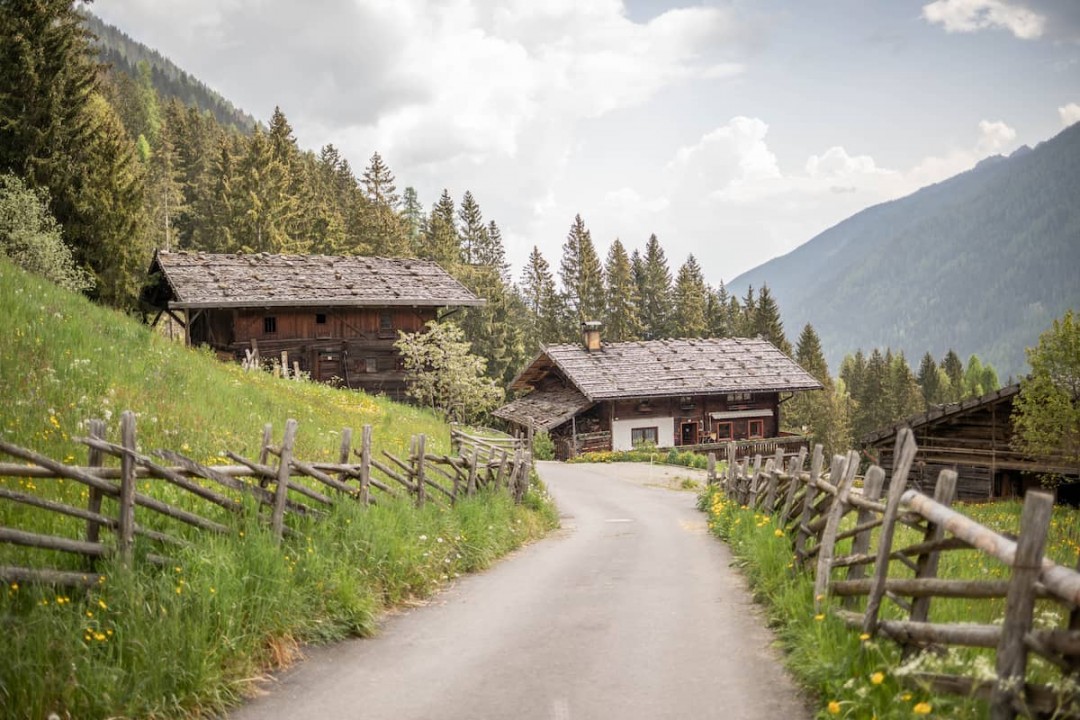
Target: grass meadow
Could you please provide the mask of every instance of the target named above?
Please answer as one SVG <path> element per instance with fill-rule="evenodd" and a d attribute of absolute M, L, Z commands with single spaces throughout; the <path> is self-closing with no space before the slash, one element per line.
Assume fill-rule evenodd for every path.
<path fill-rule="evenodd" d="M 829 612 L 815 614 L 812 575 L 807 571 L 796 571 L 790 540 L 770 517 L 726 499 L 719 487 L 711 486 L 700 495 L 700 508 L 707 512 L 710 530 L 729 544 L 758 601 L 764 605 L 770 623 L 783 649 L 790 672 L 818 699 L 818 718 L 910 718 L 914 717 L 985 718 L 986 704 L 964 697 L 935 695 L 901 680 L 913 672 L 939 672 L 990 677 L 994 666 L 992 650 L 951 649 L 943 655 L 927 653 L 902 663 L 898 647 L 885 637 L 871 638 L 853 630 Z M 1004 616 L 1004 600 L 933 599 L 930 610 L 930 622 L 999 623 Z M 1056 507 L 1046 554 L 1061 564 L 1075 567 L 1080 550 L 1080 510 Z M 959 579 L 1007 578 L 1008 568 L 996 560 L 973 550 L 942 553 L 938 576 Z M 957 505 L 959 511 L 993 530 L 1012 534 L 1018 533 L 1021 502 Z M 1065 613 L 1040 600 L 1036 608 L 1037 626 L 1060 627 L 1065 620 Z M 1039 681 L 1053 677 L 1049 667 L 1037 660 L 1029 664 L 1029 678 Z M 915 530 L 901 528 L 893 548 L 916 541 Z M 912 576 L 910 570 L 894 560 L 889 577 Z M 900 609 L 885 601 L 881 617 L 902 618 Z M 837 544 L 838 556 L 850 550 L 850 540 Z"/>
<path fill-rule="evenodd" d="M 251 503 L 248 512 L 236 516 L 157 480 L 140 480 L 138 490 L 229 525 L 231 532 L 217 537 L 137 508 L 137 522 L 191 541 L 187 548 L 168 548 L 171 565 L 161 568 L 139 560 L 151 549 L 138 537 L 131 571 L 102 560 L 95 569 L 105 580 L 88 591 L 13 583 L 0 586 L 0 718 L 190 717 L 214 714 L 242 699 L 270 669 L 294 662 L 303 644 L 373 633 L 383 609 L 428 596 L 460 574 L 484 569 L 498 557 L 554 527 L 558 517 L 538 482 L 519 507 L 504 494 L 481 493 L 449 507 L 431 504 L 418 510 L 408 502 L 383 499 L 374 507 L 339 501 L 323 521 L 294 521 L 298 535 L 277 545 Z M 86 462 L 87 448 L 74 440 L 94 417 L 106 420 L 108 440 L 118 441 L 120 413 L 128 408 L 137 414 L 138 450 L 172 449 L 207 464 L 224 464 L 226 448 L 250 458 L 258 455 L 263 423 L 273 422 L 278 440 L 288 417 L 300 422 L 295 456 L 306 461 L 336 461 L 342 427 L 373 426 L 374 448 L 405 456 L 411 434 L 427 433 L 429 453 L 449 450 L 449 427 L 431 412 L 363 394 L 248 372 L 155 334 L 138 321 L 92 304 L 0 261 L 0 437 L 71 465 Z M 0 526 L 74 538 L 85 535 L 85 522 L 0 501 Z M 0 477 L 0 486 L 86 507 L 87 489 L 74 481 Z M 0 545 L 0 565 L 27 565 L 78 570 L 87 569 L 78 555 Z M 107 498 L 102 512 L 115 515 L 115 505 Z"/>

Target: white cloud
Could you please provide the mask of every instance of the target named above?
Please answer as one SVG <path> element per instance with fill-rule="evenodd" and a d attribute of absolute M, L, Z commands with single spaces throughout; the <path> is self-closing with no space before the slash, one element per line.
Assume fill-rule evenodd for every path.
<path fill-rule="evenodd" d="M 1058 112 L 1063 126 L 1067 127 L 1077 122 L 1080 122 L 1080 104 L 1074 103 L 1069 103 L 1066 105 L 1058 108 Z"/>
<path fill-rule="evenodd" d="M 999 152 L 1003 148 L 1014 142 L 1017 134 L 1013 128 L 1001 121 L 992 122 L 987 120 L 981 120 L 978 126 L 980 132 L 976 150 L 982 153 L 990 154 Z"/>
<path fill-rule="evenodd" d="M 923 18 L 932 23 L 941 24 L 948 33 L 958 32 L 967 33 L 990 28 L 999 28 L 1006 29 L 1021 39 L 1036 39 L 1042 36 L 1046 28 L 1047 20 L 1045 16 L 1034 11 L 1022 4 L 1005 0 L 935 0 L 923 6 L 922 11 Z"/>

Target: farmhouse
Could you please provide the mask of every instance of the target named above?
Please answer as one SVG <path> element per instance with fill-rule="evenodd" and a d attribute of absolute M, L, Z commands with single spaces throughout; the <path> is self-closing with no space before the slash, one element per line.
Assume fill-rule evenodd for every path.
<path fill-rule="evenodd" d="M 1013 384 L 977 398 L 939 406 L 863 437 L 861 442 L 873 459 L 891 475 L 896 434 L 903 427 L 911 427 L 918 445 L 918 452 L 908 481 L 922 491 L 932 493 L 941 469 L 952 469 L 958 472 L 957 499 L 971 501 L 1021 496 L 1029 487 L 1040 487 L 1040 474 L 1055 472 L 1075 480 L 1079 470 L 1075 467 L 1062 466 L 1048 458 L 1029 458 L 1011 448 L 1013 434 L 1012 415 L 1014 401 L 1019 392 L 1020 384 Z M 1080 485 L 1074 483 L 1059 487 L 1059 499 L 1080 500 Z"/>
<path fill-rule="evenodd" d="M 548 430 L 556 444 L 557 455 L 561 460 L 583 451 L 624 450 L 649 442 L 657 447 L 704 446 L 736 440 L 741 454 L 771 453 L 779 446 L 801 447 L 806 438 L 780 431 L 781 404 L 794 392 L 819 389 L 823 386 L 768 341 L 753 339 L 679 339 L 615 343 L 601 343 L 599 323 L 583 323 L 583 344 L 549 345 L 510 385 L 511 391 L 528 393 L 494 412 L 519 432 Z"/>
<path fill-rule="evenodd" d="M 185 328 L 188 343 L 208 345 L 224 360 L 242 360 L 250 353 L 259 353 L 264 358 L 280 358 L 285 351 L 290 366 L 296 363 L 315 380 L 401 397 L 406 386 L 399 354 L 393 345 L 400 331 L 417 332 L 443 308 L 485 304 L 433 261 L 351 256 L 186 253 L 158 251 L 149 270 L 153 279 L 142 299 L 159 313 L 171 316 Z"/>

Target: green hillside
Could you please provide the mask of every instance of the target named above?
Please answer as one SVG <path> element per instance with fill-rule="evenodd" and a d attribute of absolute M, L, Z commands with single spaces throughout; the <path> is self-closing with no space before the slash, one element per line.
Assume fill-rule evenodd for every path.
<path fill-rule="evenodd" d="M 139 560 L 149 548 L 136 538 L 134 568 L 129 571 L 107 557 L 94 568 L 105 580 L 88 591 L 21 583 L 0 584 L 0 612 L 4 633 L 0 663 L 0 718 L 186 717 L 216 715 L 252 691 L 253 679 L 296 658 L 299 644 L 373 633 L 380 610 L 433 592 L 460 573 L 475 571 L 555 525 L 553 508 L 534 487 L 519 506 L 504 492 L 482 492 L 450 506 L 430 503 L 417 510 L 409 500 L 378 495 L 378 505 L 367 507 L 342 499 L 320 521 L 292 518 L 295 534 L 280 545 L 253 511 L 236 516 L 157 480 L 139 481 L 139 492 L 185 507 L 231 527 L 228 534 L 212 535 L 139 510 L 135 517 L 140 526 L 173 534 L 191 543 L 185 547 L 169 546 L 167 568 Z M 87 449 L 74 441 L 91 418 L 107 418 L 109 439 L 118 438 L 119 415 L 127 408 L 137 412 L 139 450 L 173 449 L 210 464 L 226 462 L 225 448 L 250 457 L 257 455 L 263 422 L 273 422 L 279 439 L 287 417 L 298 419 L 297 458 L 336 460 L 340 428 L 373 424 L 375 449 L 404 455 L 411 433 L 426 433 L 437 452 L 447 450 L 449 427 L 429 412 L 360 393 L 247 372 L 159 336 L 134 319 L 95 305 L 0 260 L 0 438 L 72 464 L 85 461 Z M 0 527 L 78 539 L 85 538 L 86 522 L 0 500 Z M 87 490 L 78 483 L 35 478 L 0 478 L 0 488 L 87 507 Z M 27 565 L 85 572 L 80 555 L 0 544 L 0 566 Z M 116 505 L 108 498 L 101 512 L 115 517 Z"/>
<path fill-rule="evenodd" d="M 779 303 L 788 333 L 795 333 L 810 321 L 818 332 L 831 367 L 835 370 L 843 356 L 859 348 L 886 347 L 901 350 L 915 363 L 928 349 L 939 359 L 952 347 L 964 358 L 973 353 L 996 368 L 1003 379 L 1026 372 L 1024 348 L 1035 344 L 1040 332 L 1067 309 L 1080 306 L 1080 134 L 1080 123 L 1032 149 L 1023 148 L 1007 158 L 990 158 L 969 171 L 898 200 L 868 208 L 824 232 L 788 254 L 746 272 L 727 285 L 730 293 L 742 295 L 750 283 L 756 288 L 766 283 Z"/>

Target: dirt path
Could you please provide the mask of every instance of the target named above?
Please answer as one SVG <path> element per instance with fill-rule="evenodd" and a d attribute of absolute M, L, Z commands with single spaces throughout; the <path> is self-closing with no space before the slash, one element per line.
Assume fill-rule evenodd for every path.
<path fill-rule="evenodd" d="M 541 463 L 540 473 L 553 492 L 563 515 L 563 529 L 483 574 L 464 579 L 429 605 L 388 619 L 377 639 L 351 641 L 311 652 L 308 660 L 282 676 L 267 695 L 234 712 L 232 718 L 329 718 L 470 719 L 520 718 L 541 720 L 664 718 L 800 719 L 810 716 L 784 672 L 740 577 L 730 568 L 727 548 L 706 533 L 704 515 L 694 510 L 694 493 L 675 490 L 685 478 L 702 476 L 694 471 L 643 465 L 572 465 Z"/>

